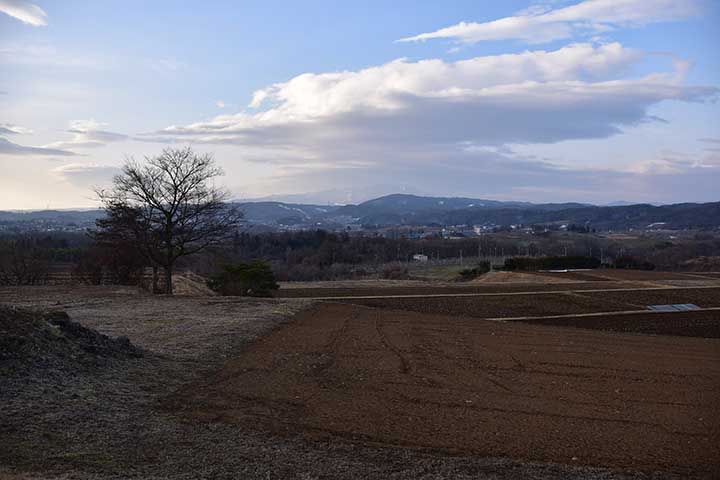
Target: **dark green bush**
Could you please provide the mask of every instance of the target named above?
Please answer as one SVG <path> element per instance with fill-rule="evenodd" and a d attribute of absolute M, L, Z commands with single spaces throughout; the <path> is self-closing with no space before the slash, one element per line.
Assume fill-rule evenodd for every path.
<path fill-rule="evenodd" d="M 207 285 L 213 290 L 223 295 L 264 297 L 271 296 L 273 291 L 278 289 L 279 285 L 276 282 L 275 276 L 269 264 L 261 260 L 258 260 L 247 263 L 241 262 L 235 265 L 230 265 L 223 267 L 223 271 L 217 275 L 211 277 Z"/>
<path fill-rule="evenodd" d="M 460 280 L 465 281 L 473 280 L 481 275 L 490 271 L 491 267 L 490 262 L 483 261 L 479 263 L 476 267 L 464 269 L 459 272 Z"/>

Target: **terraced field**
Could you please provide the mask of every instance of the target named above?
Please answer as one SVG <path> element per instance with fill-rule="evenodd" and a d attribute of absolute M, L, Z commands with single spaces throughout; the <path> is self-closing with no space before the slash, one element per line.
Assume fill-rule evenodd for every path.
<path fill-rule="evenodd" d="M 5 408 L 0 410 L 0 477 L 114 479 L 120 471 L 138 478 L 358 478 L 407 480 L 452 478 L 537 479 L 720 479 L 720 308 L 720 281 L 637 271 L 597 281 L 598 272 L 555 273 L 562 282 L 526 281 L 534 276 L 503 276 L 503 283 L 344 282 L 340 288 L 304 286 L 280 289 L 275 300 L 201 296 L 154 297 L 126 287 L 55 286 L 0 289 L 1 301 L 19 306 L 67 310 L 73 319 L 111 336 L 126 336 L 144 351 L 142 358 L 55 379 L 41 378 L 19 379 L 0 388 Z M 647 311 L 647 304 L 694 303 L 706 309 L 700 311 L 659 313 Z"/>

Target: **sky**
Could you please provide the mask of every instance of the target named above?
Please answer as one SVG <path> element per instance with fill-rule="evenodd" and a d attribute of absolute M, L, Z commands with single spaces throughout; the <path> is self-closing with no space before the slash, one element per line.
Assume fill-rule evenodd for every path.
<path fill-rule="evenodd" d="M 321 203 L 355 203 L 392 192 L 542 202 L 572 201 L 605 204 L 618 201 L 664 203 L 720 201 L 720 2 L 705 0 L 392 1 L 148 1 L 0 0 L 0 209 L 87 208 L 95 206 L 94 189 L 106 187 L 126 159 L 157 155 L 165 148 L 191 145 L 197 152 L 212 153 L 226 175 L 219 181 L 238 199 L 266 198 Z"/>

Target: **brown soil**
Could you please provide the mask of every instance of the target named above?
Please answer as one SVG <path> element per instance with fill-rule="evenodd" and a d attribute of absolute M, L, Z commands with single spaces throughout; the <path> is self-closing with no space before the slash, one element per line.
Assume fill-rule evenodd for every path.
<path fill-rule="evenodd" d="M 599 270 L 595 271 L 584 271 L 562 272 L 541 272 L 537 275 L 541 275 L 559 280 L 578 281 L 608 281 L 609 279 L 602 275 L 603 270 Z"/>
<path fill-rule="evenodd" d="M 684 477 L 717 478 L 720 473 L 720 344 L 717 340 L 609 333 L 571 328 L 559 328 L 402 312 L 391 312 L 343 304 L 321 304 L 299 315 L 295 321 L 257 342 L 219 371 L 180 390 L 166 406 L 169 410 L 207 423 L 240 425 L 245 431 L 268 430 L 314 440 L 342 439 L 358 443 L 359 448 L 369 445 L 400 446 L 416 450 L 611 467 L 617 469 L 671 472 Z"/>
<path fill-rule="evenodd" d="M 599 312 L 636 310 L 638 307 L 625 303 L 598 297 L 589 298 L 583 295 L 567 293 L 537 293 L 525 295 L 500 295 L 457 297 L 393 298 L 363 299 L 349 299 L 345 301 L 361 305 L 379 308 L 427 313 L 484 318 L 503 318 L 510 317 L 560 315 Z"/>
<path fill-rule="evenodd" d="M 679 304 L 692 303 L 704 308 L 711 307 L 720 307 L 720 287 L 709 287 L 707 288 L 671 288 L 659 290 L 642 290 L 619 292 L 582 292 L 583 296 L 601 301 L 606 301 L 610 303 L 628 303 L 643 307 L 651 305 Z"/>
<path fill-rule="evenodd" d="M 696 277 L 685 273 L 654 271 L 632 270 L 614 269 L 606 269 L 593 272 L 594 275 L 601 276 L 613 280 L 653 281 L 658 280 L 691 280 Z"/>
<path fill-rule="evenodd" d="M 601 316 L 592 316 L 562 317 L 521 320 L 525 323 L 571 327 L 627 333 L 637 333 L 708 338 L 720 338 L 720 310 L 716 311 L 700 311 L 624 314 Z"/>
<path fill-rule="evenodd" d="M 546 275 L 533 272 L 491 271 L 481 276 L 471 283 L 488 283 L 571 283 L 577 281 L 576 279 L 558 277 L 551 275 Z"/>

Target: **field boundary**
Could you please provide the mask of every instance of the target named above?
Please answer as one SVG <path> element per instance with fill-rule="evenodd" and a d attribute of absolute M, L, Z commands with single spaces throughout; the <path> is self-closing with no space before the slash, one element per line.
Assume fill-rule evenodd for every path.
<path fill-rule="evenodd" d="M 667 314 L 695 312 L 716 311 L 720 311 L 720 307 L 708 307 L 706 308 L 701 308 L 685 311 L 668 311 L 640 310 L 613 311 L 607 312 L 577 313 L 579 314 L 566 314 L 542 316 L 501 317 L 484 318 L 481 320 L 504 322 L 535 320 L 568 318 L 589 317 L 615 316 L 639 314 Z"/>
<path fill-rule="evenodd" d="M 287 297 L 290 298 L 301 298 L 305 300 L 319 301 L 340 300 L 374 299 L 431 298 L 460 297 L 497 296 L 530 295 L 562 294 L 577 293 L 612 292 L 662 291 L 679 290 L 718 289 L 720 286 L 664 286 L 660 287 L 630 288 L 596 289 L 555 290 L 535 291 L 513 292 L 490 292 L 456 293 L 420 294 L 373 295 L 342 296 L 306 297 Z"/>

